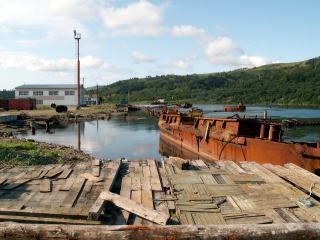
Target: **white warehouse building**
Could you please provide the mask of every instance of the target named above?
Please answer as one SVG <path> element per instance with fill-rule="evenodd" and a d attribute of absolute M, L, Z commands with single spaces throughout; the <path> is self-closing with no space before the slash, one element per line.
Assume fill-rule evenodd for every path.
<path fill-rule="evenodd" d="M 18 99 L 27 98 L 31 98 L 36 99 L 37 105 L 49 105 L 53 104 L 60 105 L 69 105 L 67 106 L 77 105 L 78 103 L 77 84 L 25 84 L 15 88 L 15 98 Z M 84 92 L 83 85 L 81 85 L 80 90 L 80 105 L 84 105 Z"/>

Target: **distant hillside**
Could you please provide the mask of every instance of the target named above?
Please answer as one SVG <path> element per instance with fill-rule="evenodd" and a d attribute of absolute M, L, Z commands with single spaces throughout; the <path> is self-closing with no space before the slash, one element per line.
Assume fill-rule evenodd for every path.
<path fill-rule="evenodd" d="M 182 76 L 178 75 L 167 75 L 143 78 L 137 78 L 120 81 L 104 87 L 100 88 L 100 93 L 104 98 L 104 102 L 118 102 L 122 99 L 127 99 L 129 91 L 130 102 L 149 102 L 159 98 L 163 98 L 169 101 L 190 101 L 194 103 L 235 103 L 242 101 L 248 104 L 320 104 L 320 58 L 315 58 L 306 61 L 291 63 L 272 64 L 254 68 L 246 69 L 240 69 L 228 72 L 186 75 Z"/>

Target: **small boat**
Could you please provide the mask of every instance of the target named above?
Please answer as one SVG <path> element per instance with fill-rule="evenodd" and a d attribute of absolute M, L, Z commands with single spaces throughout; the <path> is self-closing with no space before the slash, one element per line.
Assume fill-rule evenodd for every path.
<path fill-rule="evenodd" d="M 230 160 L 238 163 L 242 161 L 251 161 L 259 163 L 270 163 L 276 165 L 283 165 L 287 163 L 293 163 L 317 174 L 320 174 L 320 142 L 282 142 L 283 131 L 280 124 L 271 123 L 265 120 L 238 118 L 216 118 L 192 117 L 176 113 L 165 113 L 160 116 L 158 124 L 160 129 L 160 137 L 168 141 L 178 147 L 184 148 L 196 154 L 205 160 Z"/>

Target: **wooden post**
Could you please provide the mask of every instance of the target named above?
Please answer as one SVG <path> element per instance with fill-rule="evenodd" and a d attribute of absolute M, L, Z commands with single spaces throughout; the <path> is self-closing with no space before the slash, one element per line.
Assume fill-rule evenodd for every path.
<path fill-rule="evenodd" d="M 148 239 L 155 240 L 164 239 L 187 240 L 236 239 L 241 239 L 254 240 L 261 239 L 278 240 L 301 239 L 305 240 L 318 239 L 320 235 L 320 223 L 297 223 L 275 224 L 246 224 L 224 225 L 191 225 L 169 226 L 107 226 L 85 225 L 69 225 L 47 224 L 21 224 L 10 222 L 0 222 L 0 240 L 13 239 L 41 239 L 45 240 L 60 239 L 85 240 L 115 239 L 119 240 L 126 239 Z"/>

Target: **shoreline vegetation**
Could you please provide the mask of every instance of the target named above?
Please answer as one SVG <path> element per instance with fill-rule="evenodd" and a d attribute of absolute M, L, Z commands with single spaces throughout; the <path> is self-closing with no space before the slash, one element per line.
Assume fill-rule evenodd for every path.
<path fill-rule="evenodd" d="M 309 60 L 292 63 L 282 63 L 266 65 L 259 67 L 239 69 L 227 72 L 212 73 L 206 74 L 172 75 L 148 76 L 144 78 L 132 78 L 127 80 L 119 81 L 109 85 L 100 87 L 100 94 L 103 98 L 104 102 L 118 103 L 123 99 L 128 99 L 132 103 L 150 103 L 158 99 L 164 99 L 169 102 L 185 102 L 213 104 L 219 103 L 234 104 L 241 102 L 246 104 L 263 105 L 306 106 L 315 106 L 320 104 L 320 58 L 315 58 Z M 94 94 L 95 90 L 88 90 L 88 93 Z"/>
<path fill-rule="evenodd" d="M 54 164 L 73 164 L 76 162 L 93 160 L 93 157 L 83 152 L 67 146 L 63 145 L 56 144 L 36 141 L 28 139 L 21 139 L 13 137 L 0 137 L 0 167 L 25 166 L 41 165 Z"/>

